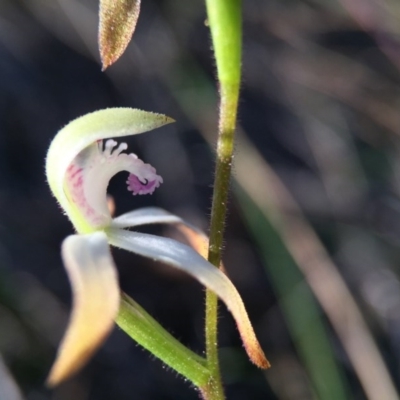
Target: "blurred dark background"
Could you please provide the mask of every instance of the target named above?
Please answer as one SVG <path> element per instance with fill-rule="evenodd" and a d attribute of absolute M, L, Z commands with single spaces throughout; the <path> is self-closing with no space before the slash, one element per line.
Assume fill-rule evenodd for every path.
<path fill-rule="evenodd" d="M 400 242 L 400 56 L 400 6 L 396 2 L 372 0 L 245 0 L 243 7 L 244 28 L 243 81 L 239 118 L 242 133 L 263 157 L 257 168 L 250 168 L 241 185 L 240 179 L 247 155 L 239 144 L 236 150 L 242 161 L 235 166 L 239 196 L 231 195 L 224 260 L 229 274 L 242 296 L 263 348 L 274 365 L 270 372 L 259 371 L 247 361 L 231 316 L 221 306 L 220 321 L 221 362 L 228 399 L 395 399 L 399 397 L 390 389 L 380 397 L 368 390 L 355 362 L 330 316 L 340 311 L 321 305 L 300 271 L 304 271 L 284 236 L 280 235 L 273 215 L 300 215 L 296 205 L 260 214 L 244 184 L 255 179 L 269 165 L 306 215 L 306 223 L 328 251 L 329 258 L 354 297 L 366 323 L 363 332 L 375 339 L 378 358 L 384 361 L 386 378 L 397 388 L 400 384 L 400 284 L 399 280 Z M 115 199 L 118 214 L 142 206 L 157 205 L 177 214 L 207 231 L 211 203 L 214 154 L 205 137 L 215 143 L 218 108 L 215 69 L 203 1 L 144 0 L 137 29 L 125 55 L 105 73 L 101 72 L 97 44 L 97 0 L 0 0 L 0 400 L 199 399 L 191 386 L 136 345 L 117 328 L 87 367 L 74 378 L 52 391 L 43 386 L 68 319 L 71 299 L 70 287 L 61 262 L 59 245 L 73 229 L 50 194 L 43 171 L 47 148 L 57 131 L 72 119 L 100 108 L 126 106 L 163 113 L 177 119 L 175 124 L 127 140 L 130 150 L 153 165 L 165 180 L 153 196 L 133 198 L 125 188 L 125 175 L 114 177 L 109 189 Z M 123 290 L 135 299 L 184 344 L 203 353 L 203 289 L 185 275 L 122 251 L 114 251 Z M 149 232 L 176 237 L 172 229 L 152 228 Z M 275 187 L 267 186 L 267 196 L 260 195 L 267 207 Z M 346 318 L 337 325 L 350 332 L 352 321 Z M 333 282 L 321 280 L 316 284 L 329 291 Z M 364 365 L 374 374 L 375 365 Z"/>

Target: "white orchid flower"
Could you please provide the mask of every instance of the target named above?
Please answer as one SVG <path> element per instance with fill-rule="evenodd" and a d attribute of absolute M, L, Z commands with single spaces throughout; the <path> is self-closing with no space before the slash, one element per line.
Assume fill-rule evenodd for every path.
<path fill-rule="evenodd" d="M 62 256 L 73 290 L 73 309 L 68 327 L 59 349 L 57 358 L 48 378 L 49 385 L 56 385 L 82 367 L 106 338 L 113 326 L 119 309 L 120 295 L 116 268 L 109 250 L 110 244 L 185 271 L 218 295 L 234 316 L 247 351 L 252 361 L 265 368 L 268 364 L 258 343 L 239 294 L 227 276 L 190 247 L 171 239 L 127 230 L 143 224 L 164 223 L 187 224 L 178 217 L 158 208 L 142 208 L 112 219 L 107 204 L 107 187 L 111 178 L 120 171 L 127 171 L 129 175 L 127 181 L 128 189 L 135 195 L 150 194 L 162 183 L 162 179 L 151 165 L 146 164 L 135 155 L 125 153 L 126 143 L 117 144 L 112 138 L 138 134 L 174 122 L 170 118 L 157 114 L 129 108 L 115 108 L 97 111 L 76 119 L 60 130 L 49 148 L 46 165 L 47 178 L 52 192 L 76 229 L 77 234 L 67 237 L 62 246 Z"/>

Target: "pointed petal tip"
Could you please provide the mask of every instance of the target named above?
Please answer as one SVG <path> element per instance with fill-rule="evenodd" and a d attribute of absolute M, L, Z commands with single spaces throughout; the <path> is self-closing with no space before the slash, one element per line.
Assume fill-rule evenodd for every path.
<path fill-rule="evenodd" d="M 101 71 L 103 72 L 118 60 L 118 57 L 111 57 L 111 56 L 107 54 L 103 54 L 103 52 L 100 53 L 101 67 Z"/>
<path fill-rule="evenodd" d="M 72 377 L 85 365 L 87 361 L 93 354 L 98 346 L 88 349 L 78 357 L 74 357 L 74 360 L 70 359 L 64 355 L 61 358 L 62 352 L 60 351 L 54 364 L 47 378 L 45 383 L 48 388 L 53 388 L 66 381 Z"/>
<path fill-rule="evenodd" d="M 115 63 L 120 57 L 120 55 L 115 55 L 107 53 L 104 49 L 100 49 L 100 53 L 101 67 L 102 65 L 101 71 L 103 72 L 109 67 Z"/>
<path fill-rule="evenodd" d="M 45 386 L 51 389 L 55 388 L 58 385 L 63 381 L 62 377 L 57 377 L 51 372 L 45 382 Z"/>
<path fill-rule="evenodd" d="M 115 323 L 111 323 L 113 324 L 95 339 L 92 343 L 88 344 L 84 337 L 82 340 L 87 343 L 82 346 L 76 345 L 81 348 L 77 350 L 70 345 L 71 341 L 67 344 L 66 343 L 65 338 L 60 348 L 55 362 L 50 371 L 45 383 L 48 388 L 53 388 L 73 377 L 76 374 L 83 368 L 105 340 Z M 76 332 L 76 327 L 72 329 Z M 77 343 L 78 339 L 79 338 L 75 338 Z M 69 328 L 69 332 L 71 332 L 71 328 Z"/>
<path fill-rule="evenodd" d="M 268 369 L 271 365 L 265 355 L 255 334 L 254 330 L 252 326 L 245 310 L 242 311 L 235 316 L 235 313 L 231 310 L 236 320 L 238 330 L 240 334 L 241 339 L 247 354 L 252 363 L 258 367 L 262 369 Z"/>
<path fill-rule="evenodd" d="M 164 117 L 163 125 L 167 125 L 173 123 L 177 122 L 176 121 L 176 120 L 172 118 L 162 114 L 159 114 Z"/>
<path fill-rule="evenodd" d="M 159 125 L 156 126 L 159 127 L 173 123 L 177 122 L 176 121 L 176 120 L 170 117 L 163 114 L 153 113 L 154 117 L 156 117 L 155 120 L 158 120 Z M 149 113 L 150 115 L 150 112 Z"/>
<path fill-rule="evenodd" d="M 251 346 L 251 348 L 245 344 L 244 345 L 247 353 L 250 359 L 253 363 L 254 364 L 261 369 L 267 369 L 271 367 L 271 365 L 264 353 L 257 342 Z"/>

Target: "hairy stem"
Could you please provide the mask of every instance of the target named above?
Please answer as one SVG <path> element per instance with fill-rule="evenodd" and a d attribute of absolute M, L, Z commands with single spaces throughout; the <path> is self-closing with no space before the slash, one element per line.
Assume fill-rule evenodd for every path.
<path fill-rule="evenodd" d="M 210 227 L 210 239 L 208 259 L 214 266 L 219 267 L 221 261 L 226 214 L 234 146 L 234 142 L 241 71 L 241 0 L 206 0 L 208 17 L 212 38 L 217 67 L 220 90 L 220 105 L 216 168 L 214 186 Z M 218 300 L 214 293 L 207 291 L 206 296 L 206 317 L 205 330 L 207 363 L 211 373 L 212 377 L 206 388 L 201 388 L 204 399 L 209 400 L 224 400 L 224 395 L 221 381 L 218 355 L 217 326 Z"/>

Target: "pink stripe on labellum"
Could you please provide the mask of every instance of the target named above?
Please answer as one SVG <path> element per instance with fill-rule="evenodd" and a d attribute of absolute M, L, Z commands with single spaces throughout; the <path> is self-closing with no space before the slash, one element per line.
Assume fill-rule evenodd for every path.
<path fill-rule="evenodd" d="M 96 212 L 90 205 L 87 201 L 84 192 L 84 172 L 82 168 L 72 163 L 67 170 L 65 179 L 68 184 L 70 200 L 83 212 L 85 216 L 92 220 L 96 220 L 95 216 Z M 97 218 L 97 223 L 99 223 L 101 219 Z"/>

